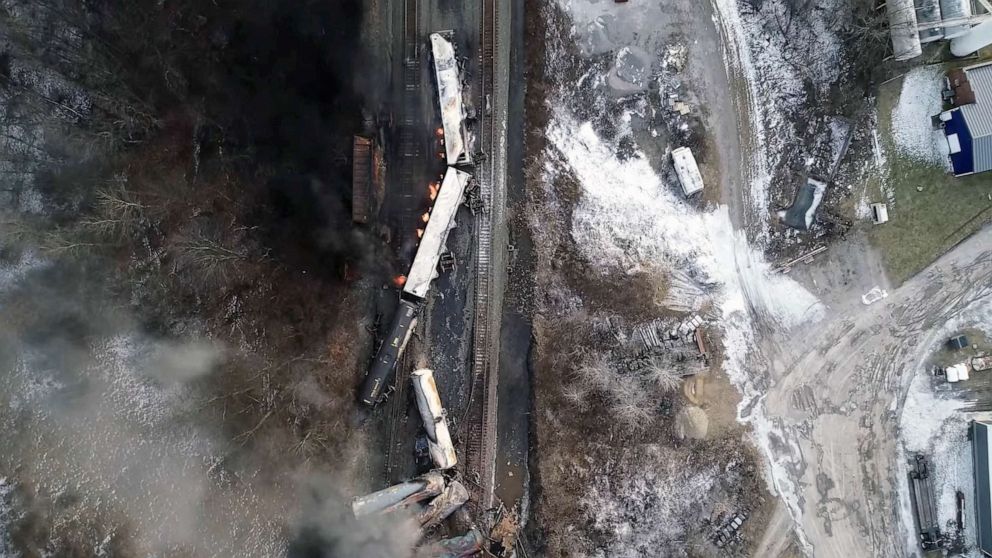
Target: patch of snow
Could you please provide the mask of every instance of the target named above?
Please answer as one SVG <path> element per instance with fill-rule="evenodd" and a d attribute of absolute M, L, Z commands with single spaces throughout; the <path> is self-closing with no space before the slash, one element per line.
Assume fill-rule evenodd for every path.
<path fill-rule="evenodd" d="M 749 244 L 744 234 L 734 230 L 726 206 L 700 214 L 677 195 L 675 186 L 661 182 L 643 153 L 637 152 L 622 162 L 597 135 L 589 123 L 578 123 L 563 109 L 558 109 L 548 131 L 548 139 L 563 157 L 565 165 L 582 186 L 583 196 L 573 214 L 572 232 L 574 239 L 587 258 L 603 270 L 615 269 L 625 273 L 642 265 L 657 266 L 672 269 L 695 269 L 703 274 L 704 280 L 724 287 L 724 304 L 733 311 L 753 310 L 785 329 L 820 318 L 824 309 L 815 297 L 788 277 L 774 273 L 759 250 Z"/>
<path fill-rule="evenodd" d="M 957 415 L 964 405 L 962 400 L 936 396 L 931 387 L 933 379 L 928 370 L 921 369 L 917 371 L 910 385 L 905 402 L 899 424 L 900 438 L 906 450 L 910 452 L 926 452 L 946 421 Z"/>
<path fill-rule="evenodd" d="M 677 543 L 686 529 L 685 520 L 699 504 L 698 495 L 708 493 L 721 471 L 714 467 L 697 470 L 666 454 L 666 449 L 650 446 L 634 452 L 641 458 L 650 459 L 656 466 L 640 469 L 638 474 L 613 476 L 601 475 L 593 478 L 586 494 L 579 502 L 579 506 L 586 510 L 593 530 L 608 533 L 614 541 L 606 551 L 594 555 L 612 558 L 634 558 L 654 555 L 658 549 Z M 633 467 L 633 463 L 624 463 L 627 468 Z"/>
<path fill-rule="evenodd" d="M 4 264 L 0 263 L 0 292 L 4 292 L 15 286 L 32 272 L 47 267 L 51 263 L 39 258 L 33 251 L 29 251 L 22 254 L 18 260 L 11 264 Z"/>
<path fill-rule="evenodd" d="M 868 219 L 872 217 L 871 205 L 868 199 L 867 189 L 864 189 L 855 207 L 855 214 L 858 219 Z"/>
<path fill-rule="evenodd" d="M 904 76 L 899 101 L 892 110 L 891 117 L 892 135 L 898 152 L 915 160 L 945 167 L 949 164 L 941 144 L 946 145 L 942 132 L 933 128 L 931 118 L 941 112 L 941 92 L 943 85 L 943 73 L 939 67 L 927 66 L 913 69 Z"/>
<path fill-rule="evenodd" d="M 751 132 L 750 163 L 747 169 L 750 174 L 750 203 L 755 214 L 761 216 L 762 225 L 761 236 L 767 239 L 769 232 L 767 217 L 769 209 L 768 189 L 771 183 L 771 169 L 768 153 L 766 120 L 770 115 L 765 112 L 770 110 L 762 101 L 762 92 L 760 88 L 761 77 L 757 66 L 760 62 L 760 58 L 756 61 L 749 43 L 753 30 L 745 26 L 737 0 L 713 0 L 716 10 L 715 21 L 722 30 L 724 55 L 725 62 L 731 70 L 742 77 L 746 88 L 744 95 L 747 109 L 741 112 L 748 120 L 746 128 Z M 767 70 L 774 65 L 761 64 Z M 786 75 L 782 83 L 787 83 L 790 76 Z"/>
<path fill-rule="evenodd" d="M 794 123 L 808 104 L 805 82 L 813 85 L 814 94 L 825 97 L 831 84 L 836 81 L 843 66 L 841 43 L 835 31 L 839 20 L 832 15 L 843 9 L 836 0 L 824 0 L 817 5 L 817 9 L 805 12 L 802 20 L 791 15 L 793 10 L 784 0 L 766 0 L 758 4 L 733 0 L 712 0 L 716 9 L 715 22 L 722 31 L 724 58 L 732 77 L 741 78 L 745 87 L 739 104 L 747 121 L 744 127 L 751 135 L 747 153 L 750 159 L 747 164 L 750 211 L 759 217 L 759 238 L 767 240 L 769 232 L 769 189 L 774 169 L 800 140 Z M 788 20 L 784 33 L 782 22 Z"/>
<path fill-rule="evenodd" d="M 933 377 L 922 358 L 911 380 L 899 419 L 900 463 L 907 467 L 913 454 L 924 453 L 931 459 L 933 470 L 933 483 L 941 528 L 945 529 L 948 522 L 956 517 L 956 491 L 961 490 L 966 497 L 965 544 L 968 548 L 967 556 L 977 556 L 973 515 L 973 478 L 971 444 L 966 438 L 970 420 L 991 420 L 992 413 L 967 411 L 967 392 L 953 391 L 946 383 Z M 951 334 L 967 327 L 973 327 L 992 334 L 992 298 L 986 297 L 981 301 L 970 306 L 959 316 L 945 323 L 931 334 L 932 343 L 921 352 L 924 357 L 936 350 Z M 900 518 L 910 554 L 918 556 L 918 541 L 908 482 L 898 484 Z"/>

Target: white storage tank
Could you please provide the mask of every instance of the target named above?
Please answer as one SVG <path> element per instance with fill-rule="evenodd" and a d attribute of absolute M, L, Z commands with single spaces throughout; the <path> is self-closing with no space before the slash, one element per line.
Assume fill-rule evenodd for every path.
<path fill-rule="evenodd" d="M 887 5 L 887 13 L 889 21 L 890 36 L 893 46 L 894 58 L 899 61 L 909 60 L 922 54 L 922 48 L 919 35 L 917 31 L 918 24 L 915 6 L 913 0 L 888 0 Z"/>
<path fill-rule="evenodd" d="M 973 14 L 971 0 L 940 0 L 940 6 L 941 16 L 944 21 L 951 21 L 959 19 L 970 18 Z M 944 38 L 951 39 L 961 36 L 968 32 L 972 27 L 967 24 L 963 23 L 959 25 L 949 26 L 944 28 Z"/>
<path fill-rule="evenodd" d="M 941 11 L 941 6 L 939 0 L 917 0 L 917 20 L 920 25 L 940 22 L 942 18 Z M 944 30 L 940 27 L 933 27 L 926 29 L 920 29 L 918 33 L 921 43 L 926 43 L 935 41 L 944 37 Z"/>
<path fill-rule="evenodd" d="M 953 55 L 959 57 L 965 57 L 992 43 L 992 20 L 987 20 L 982 23 L 974 27 L 965 34 L 950 41 L 950 48 Z"/>

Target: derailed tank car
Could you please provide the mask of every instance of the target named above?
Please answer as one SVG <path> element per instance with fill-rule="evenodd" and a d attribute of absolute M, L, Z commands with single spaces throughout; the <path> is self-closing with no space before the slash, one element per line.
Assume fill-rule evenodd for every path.
<path fill-rule="evenodd" d="M 440 32 L 430 34 L 436 83 L 438 88 L 438 97 L 445 143 L 445 159 L 449 166 L 472 164 L 465 122 L 466 114 L 462 97 L 462 78 L 459 71 L 454 44 L 450 33 Z"/>
<path fill-rule="evenodd" d="M 421 416 L 427 435 L 430 455 L 439 470 L 449 469 L 457 465 L 457 458 L 447 422 L 446 413 L 443 407 L 435 380 L 433 371 L 429 369 L 420 369 L 413 372 L 412 377 L 417 406 Z"/>
<path fill-rule="evenodd" d="M 417 320 L 417 315 L 420 304 L 402 299 L 387 335 L 378 349 L 373 362 L 360 389 L 359 398 L 362 403 L 369 406 L 375 405 L 381 398 L 392 377 L 398 360 L 406 346 Z"/>
<path fill-rule="evenodd" d="M 431 283 L 437 275 L 437 268 L 441 255 L 446 249 L 446 241 L 451 230 L 455 227 L 457 211 L 464 199 L 466 189 L 472 178 L 471 174 L 449 167 L 439 190 L 404 286 L 399 308 L 386 337 L 377 352 L 371 367 L 360 389 L 358 401 L 367 406 L 373 406 L 378 403 L 387 387 L 391 384 L 397 363 L 405 348 L 416 322 L 417 314 L 427 295 Z"/>

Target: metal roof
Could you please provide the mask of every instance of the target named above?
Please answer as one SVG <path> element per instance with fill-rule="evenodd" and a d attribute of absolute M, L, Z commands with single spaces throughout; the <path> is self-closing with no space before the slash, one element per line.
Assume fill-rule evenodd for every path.
<path fill-rule="evenodd" d="M 961 110 L 966 120 L 973 139 L 992 135 L 992 65 L 985 64 L 964 69 L 976 98 L 975 103 L 962 106 Z"/>
<path fill-rule="evenodd" d="M 972 140 L 972 155 L 974 163 L 973 172 L 977 173 L 992 170 L 992 64 L 987 63 L 970 67 L 964 70 L 975 96 L 975 102 L 959 107 Z"/>

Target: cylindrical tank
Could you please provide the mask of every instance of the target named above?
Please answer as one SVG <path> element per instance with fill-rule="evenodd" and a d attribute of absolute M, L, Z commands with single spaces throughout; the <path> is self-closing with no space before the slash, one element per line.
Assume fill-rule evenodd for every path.
<path fill-rule="evenodd" d="M 992 20 L 988 20 L 971 29 L 968 33 L 952 40 L 950 44 L 951 51 L 954 56 L 961 57 L 967 56 L 992 43 Z"/>
<path fill-rule="evenodd" d="M 392 384 L 392 378 L 398 360 L 403 352 L 416 324 L 419 305 L 412 301 L 401 300 L 396 314 L 390 327 L 389 332 L 376 352 L 373 362 L 360 388 L 359 395 L 359 401 L 366 406 L 371 407 L 378 404 L 388 386 Z"/>
<path fill-rule="evenodd" d="M 922 54 L 922 48 L 917 28 L 918 24 L 913 0 L 889 0 L 887 7 L 890 35 L 893 46 L 894 58 L 900 61 L 912 59 Z"/>
<path fill-rule="evenodd" d="M 944 21 L 953 20 L 971 17 L 973 15 L 972 10 L 971 0 L 940 0 L 940 4 L 941 16 Z M 944 27 L 944 38 L 950 40 L 963 35 L 971 29 L 971 26 L 966 24 Z"/>
<path fill-rule="evenodd" d="M 941 8 L 939 0 L 917 0 L 917 20 L 919 24 L 938 23 L 942 20 Z M 938 27 L 918 30 L 919 36 L 921 43 L 926 43 L 935 41 L 944 37 L 944 32 L 942 28 Z"/>
<path fill-rule="evenodd" d="M 457 458 L 450 434 L 445 414 L 432 370 L 428 369 L 419 369 L 412 373 L 412 378 L 417 406 L 422 418 L 427 435 L 430 454 L 438 469 L 449 469 L 457 465 Z"/>
<path fill-rule="evenodd" d="M 367 495 L 355 498 L 352 502 L 352 509 L 355 517 L 378 513 L 387 513 L 434 497 L 442 494 L 445 488 L 445 479 L 440 473 L 432 471 L 418 478 L 383 489 Z"/>
<path fill-rule="evenodd" d="M 430 502 L 426 507 L 422 508 L 418 514 L 417 519 L 425 530 L 432 528 L 448 517 L 469 500 L 469 494 L 467 489 L 457 480 L 453 480 L 445 487 L 444 491 Z"/>

